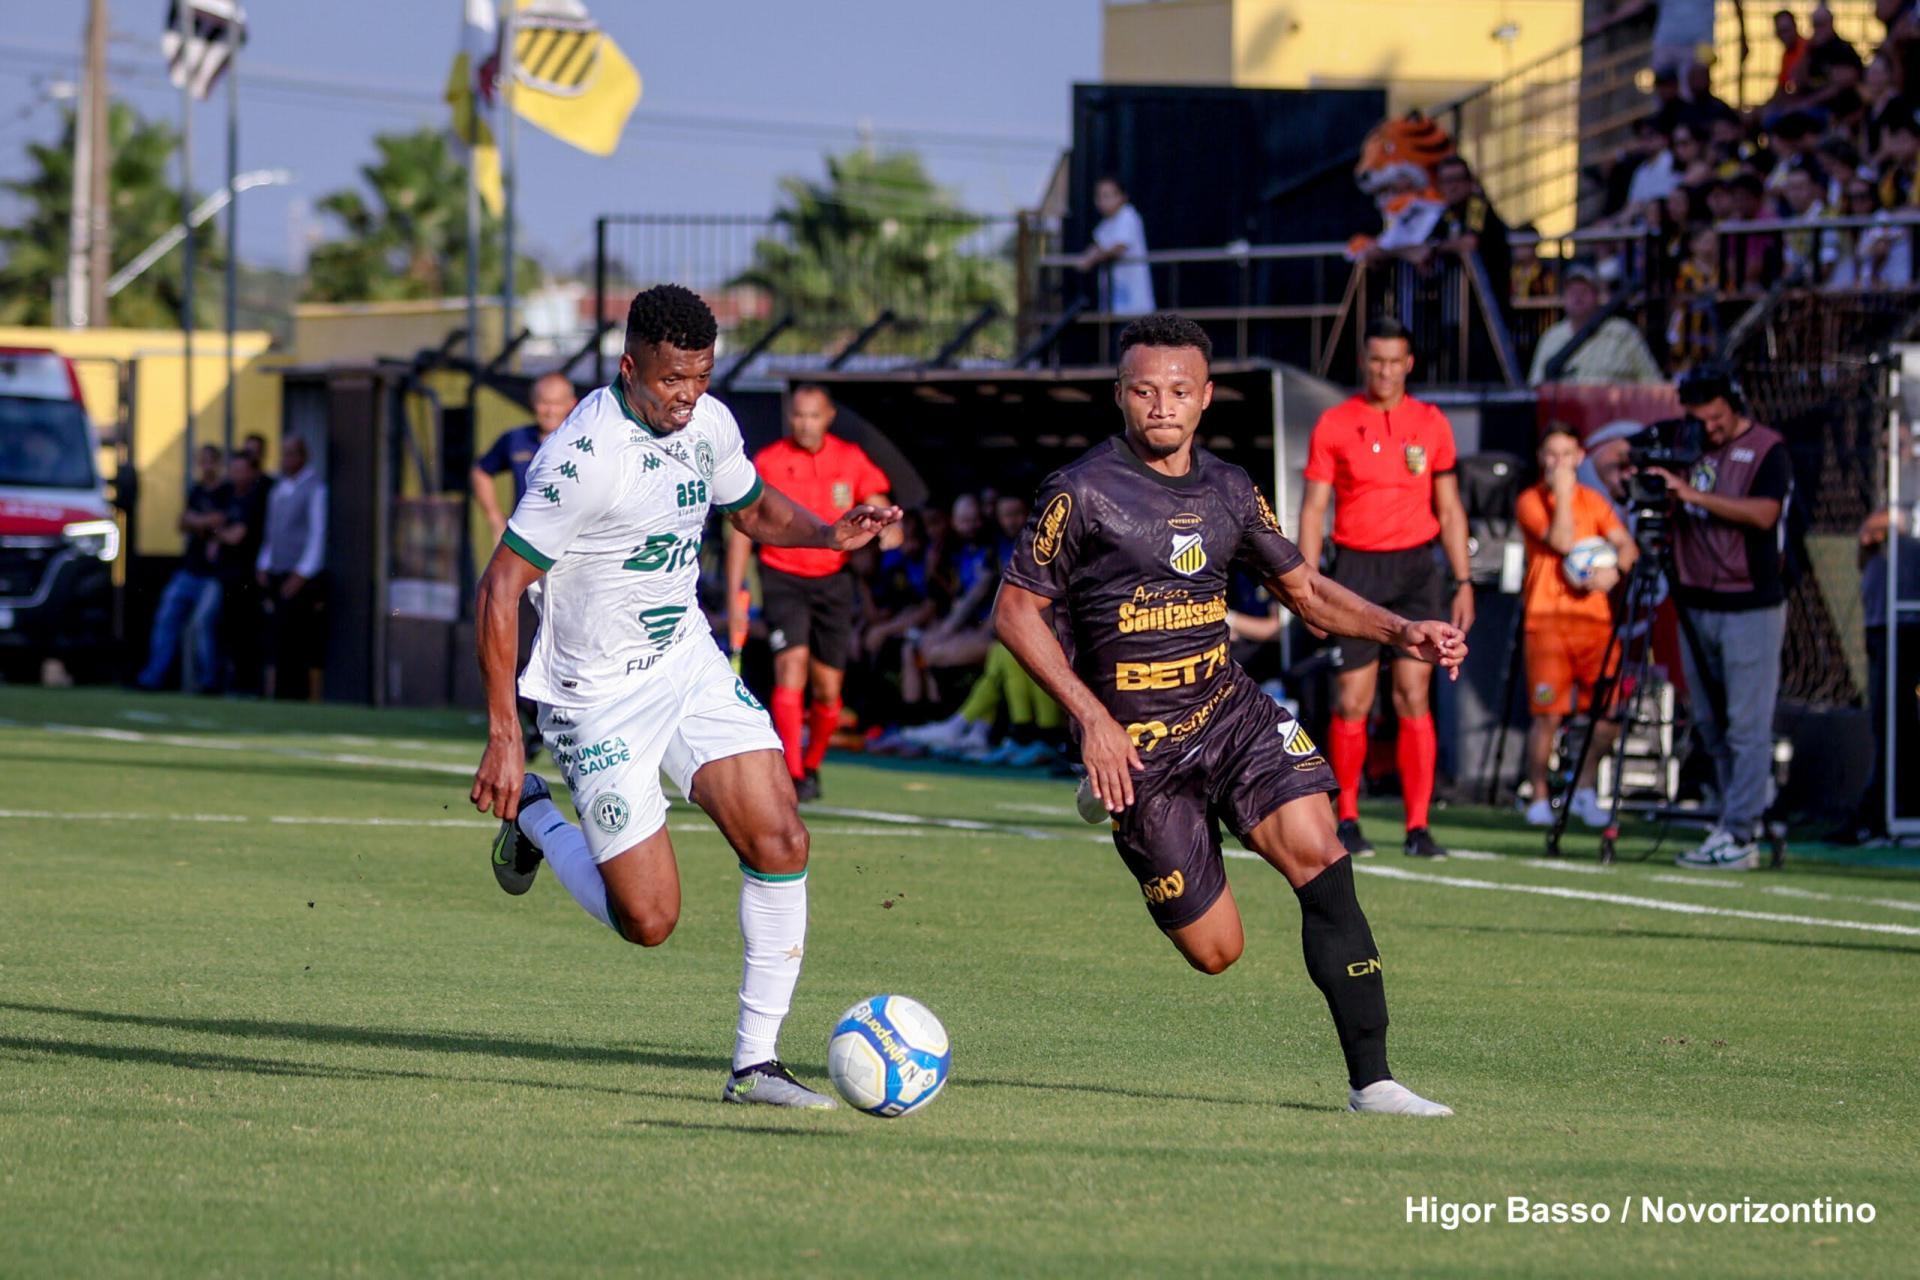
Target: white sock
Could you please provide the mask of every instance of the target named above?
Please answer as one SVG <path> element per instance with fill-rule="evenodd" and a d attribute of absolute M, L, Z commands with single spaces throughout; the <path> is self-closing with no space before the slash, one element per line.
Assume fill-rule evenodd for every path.
<path fill-rule="evenodd" d="M 612 927 L 606 888 L 581 830 L 562 816 L 552 801 L 543 799 L 523 809 L 519 817 L 519 828 L 542 853 L 559 882 L 587 912 L 604 925 Z"/>
<path fill-rule="evenodd" d="M 743 867 L 739 917 L 744 946 L 743 976 L 739 996 L 739 1019 L 733 1061 L 735 1071 L 776 1057 L 778 1033 L 790 1007 L 792 994 L 799 977 L 806 933 L 807 896 L 805 872 L 791 878 L 770 880 Z"/>

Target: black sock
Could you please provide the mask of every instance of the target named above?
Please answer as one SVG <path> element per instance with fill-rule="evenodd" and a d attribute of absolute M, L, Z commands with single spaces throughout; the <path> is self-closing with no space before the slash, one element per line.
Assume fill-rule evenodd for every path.
<path fill-rule="evenodd" d="M 1302 910 L 1302 940 L 1307 972 L 1326 998 L 1346 1061 L 1351 1086 L 1357 1089 L 1389 1077 L 1386 1052 L 1387 1009 L 1378 951 L 1355 893 L 1351 859 L 1344 856 L 1296 891 Z"/>

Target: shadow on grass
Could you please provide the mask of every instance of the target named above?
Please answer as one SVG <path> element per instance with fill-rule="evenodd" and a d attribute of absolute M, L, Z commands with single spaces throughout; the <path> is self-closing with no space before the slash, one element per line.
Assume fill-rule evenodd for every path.
<path fill-rule="evenodd" d="M 61 1016 L 95 1023 L 254 1039 L 291 1040 L 317 1044 L 442 1053 L 460 1053 L 540 1061 L 594 1063 L 708 1071 L 721 1074 L 730 1069 L 731 1061 L 725 1057 L 646 1047 L 623 1048 L 595 1045 L 576 1045 L 459 1033 L 393 1031 L 344 1025 L 233 1018 L 210 1018 L 126 1013 L 17 1002 L 0 1002 L 0 1009 L 21 1013 Z M 444 1078 L 428 1074 L 422 1078 Z"/>
<path fill-rule="evenodd" d="M 1502 926 L 1410 922 L 1397 925 L 1398 929 L 1567 938 L 1613 942 L 1632 942 L 1653 940 L 1689 942 L 1715 946 L 1730 945 L 1753 945 L 1803 949 L 1823 949 L 1853 952 L 1878 953 L 1910 957 L 1920 956 L 1920 946 L 1902 946 L 1888 943 L 1856 942 L 1834 939 L 1792 939 L 1712 934 L 1694 934 L 1633 928 L 1553 929 L 1528 926 Z"/>
<path fill-rule="evenodd" d="M 731 1124 L 651 1118 L 622 1121 L 623 1126 L 641 1129 L 657 1128 L 702 1133 L 720 1133 L 842 1139 L 853 1137 L 853 1133 L 847 1130 L 792 1127 L 778 1124 L 750 1122 Z"/>
<path fill-rule="evenodd" d="M 165 1067 L 192 1071 L 349 1082 L 418 1081 L 439 1086 L 455 1083 L 486 1087 L 504 1087 L 602 1094 L 618 1097 L 647 1097 L 682 1103 L 691 1100 L 686 1092 L 517 1078 L 460 1075 L 416 1069 L 371 1067 L 320 1063 L 143 1046 L 0 1036 L 0 1055 L 72 1058 L 102 1062 Z"/>
<path fill-rule="evenodd" d="M 1266 1097 L 1200 1095 L 1129 1089 L 1089 1083 L 1056 1083 L 970 1076 L 965 1081 L 967 1088 L 996 1088 L 1035 1090 L 1068 1094 L 1093 1094 L 1120 1097 L 1154 1103 L 1181 1102 L 1209 1105 L 1283 1109 L 1317 1113 L 1340 1113 L 1346 1110 L 1342 1107 Z"/>

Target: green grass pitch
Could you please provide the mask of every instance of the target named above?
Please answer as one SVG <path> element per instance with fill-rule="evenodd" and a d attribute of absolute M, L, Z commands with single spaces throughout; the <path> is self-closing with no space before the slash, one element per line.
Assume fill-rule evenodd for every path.
<path fill-rule="evenodd" d="M 898 1121 L 720 1106 L 739 966 L 734 858 L 696 811 L 673 812 L 686 901 L 678 933 L 653 952 L 615 942 L 544 876 L 526 899 L 505 898 L 485 867 L 489 831 L 464 802 L 478 736 L 469 717 L 0 689 L 0 1276 L 628 1274 L 659 1275 L 1911 1275 L 1920 1245 L 1920 1108 L 1913 1051 L 1920 1018 L 1920 872 L 1894 854 L 1862 867 L 1796 859 L 1784 872 L 1692 880 L 1660 858 L 1599 869 L 1580 834 L 1565 865 L 1539 862 L 1537 837 L 1504 814 L 1457 809 L 1438 815 L 1441 840 L 1484 856 L 1417 868 L 1391 849 L 1364 866 L 1359 885 L 1386 963 L 1396 1074 L 1459 1112 L 1448 1122 L 1352 1116 L 1324 1005 L 1301 968 L 1296 904 L 1281 877 L 1254 861 L 1228 865 L 1249 933 L 1244 960 L 1219 979 L 1193 974 L 1154 930 L 1103 834 L 1078 822 L 1063 782 L 833 762 L 814 827 L 811 947 L 782 1050 L 806 1080 L 824 1085 L 825 1032 L 844 1007 L 882 990 L 915 995 L 944 1019 L 955 1042 L 953 1082 L 926 1112 Z M 1464 1202 L 1629 1200 L 1872 1202 L 1873 1225 L 1482 1225 L 1451 1231 L 1406 1222 L 1408 1196 Z M 1384 806 L 1367 811 L 1377 837 L 1396 827 Z"/>

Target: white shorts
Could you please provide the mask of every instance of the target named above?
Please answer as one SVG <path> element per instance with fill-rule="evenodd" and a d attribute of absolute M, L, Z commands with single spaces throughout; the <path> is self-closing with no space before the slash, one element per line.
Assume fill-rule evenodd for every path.
<path fill-rule="evenodd" d="M 695 773 L 710 761 L 757 750 L 782 750 L 765 709 L 736 676 L 710 636 L 696 635 L 682 642 L 658 662 L 623 698 L 603 708 L 580 710 L 539 704 L 538 726 L 548 750 L 563 772 L 595 863 L 604 862 L 644 840 L 664 827 L 668 808 L 659 777 L 664 768 L 684 795 L 689 793 Z"/>

